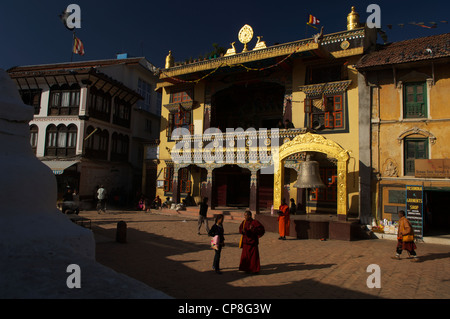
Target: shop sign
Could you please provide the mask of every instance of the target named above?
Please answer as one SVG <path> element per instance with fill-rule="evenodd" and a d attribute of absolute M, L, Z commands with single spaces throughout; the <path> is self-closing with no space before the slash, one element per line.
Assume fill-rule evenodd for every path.
<path fill-rule="evenodd" d="M 450 159 L 415 159 L 415 178 L 450 178 Z"/>
<path fill-rule="evenodd" d="M 416 238 L 423 238 L 423 186 L 419 185 L 406 185 L 406 215 L 412 226 L 414 230 L 414 234 Z"/>

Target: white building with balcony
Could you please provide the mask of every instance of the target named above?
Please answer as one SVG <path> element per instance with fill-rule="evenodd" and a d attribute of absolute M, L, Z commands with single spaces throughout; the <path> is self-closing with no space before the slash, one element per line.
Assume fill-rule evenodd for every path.
<path fill-rule="evenodd" d="M 113 206 L 121 206 L 132 203 L 136 193 L 141 191 L 144 144 L 154 141 L 159 135 L 160 99 L 154 89 L 156 85 L 155 67 L 144 58 L 126 58 L 122 57 L 117 59 L 14 67 L 7 71 L 16 83 L 24 102 L 35 107 L 35 117 L 30 123 L 30 142 L 37 157 L 52 169 L 58 181 L 58 194 L 60 199 L 68 186 L 79 193 L 81 201 L 89 202 L 93 200 L 96 189 L 99 185 L 104 185 L 110 195 L 108 199 Z"/>

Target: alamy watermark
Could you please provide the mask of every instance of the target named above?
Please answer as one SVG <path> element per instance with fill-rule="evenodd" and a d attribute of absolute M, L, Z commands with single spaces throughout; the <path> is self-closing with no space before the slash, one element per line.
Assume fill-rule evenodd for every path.
<path fill-rule="evenodd" d="M 245 130 L 241 128 L 227 128 L 225 134 L 219 128 L 209 128 L 200 136 L 192 135 L 189 129 L 181 127 L 175 129 L 172 133 L 171 138 L 178 141 L 171 151 L 171 156 L 174 163 L 179 164 L 200 164 L 204 163 L 229 164 L 234 164 L 257 163 L 267 167 L 273 165 L 274 159 L 278 157 L 280 136 L 279 129 L 261 129 L 257 130 L 252 128 Z"/>
<path fill-rule="evenodd" d="M 367 7 L 366 11 L 367 13 L 371 13 L 367 19 L 366 22 L 368 28 L 381 28 L 381 9 L 379 5 L 375 4 L 371 4 Z"/>
<path fill-rule="evenodd" d="M 367 279 L 366 283 L 368 288 L 372 289 L 375 288 L 381 288 L 381 269 L 379 265 L 375 264 L 372 264 L 368 266 L 366 271 L 371 274 Z"/>
<path fill-rule="evenodd" d="M 81 7 L 77 4 L 70 4 L 63 13 L 62 12 L 61 18 L 68 29 L 72 30 L 81 28 Z"/>
<path fill-rule="evenodd" d="M 72 264 L 67 267 L 66 272 L 70 274 L 66 280 L 66 284 L 69 289 L 81 289 L 81 269 L 79 265 L 75 264 Z"/>

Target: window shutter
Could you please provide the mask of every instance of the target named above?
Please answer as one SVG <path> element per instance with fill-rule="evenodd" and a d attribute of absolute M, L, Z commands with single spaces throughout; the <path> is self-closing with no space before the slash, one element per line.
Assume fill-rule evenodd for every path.
<path fill-rule="evenodd" d="M 334 106 L 334 110 L 335 112 L 342 111 L 342 95 L 338 95 L 334 96 L 333 102 Z"/>
<path fill-rule="evenodd" d="M 335 112 L 334 115 L 334 127 L 337 128 L 342 128 L 343 126 L 343 113 L 342 111 L 340 112 Z"/>
<path fill-rule="evenodd" d="M 331 112 L 326 112 L 325 115 L 325 127 L 328 128 L 334 128 L 334 122 L 333 113 Z"/>

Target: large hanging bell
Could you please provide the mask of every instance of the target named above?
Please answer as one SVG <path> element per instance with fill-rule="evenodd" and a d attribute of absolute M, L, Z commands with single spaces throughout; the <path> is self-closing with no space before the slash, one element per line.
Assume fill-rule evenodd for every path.
<path fill-rule="evenodd" d="M 316 161 L 307 160 L 300 163 L 300 172 L 297 181 L 293 187 L 306 189 L 307 188 L 322 188 L 326 187 L 320 178 L 319 163 Z"/>

